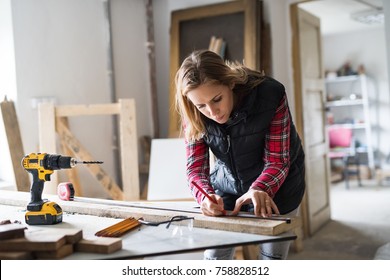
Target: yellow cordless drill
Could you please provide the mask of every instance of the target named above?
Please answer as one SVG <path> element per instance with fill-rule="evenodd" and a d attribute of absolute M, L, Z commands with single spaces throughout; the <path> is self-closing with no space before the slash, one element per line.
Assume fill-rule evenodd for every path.
<path fill-rule="evenodd" d="M 46 199 L 42 200 L 42 194 L 45 181 L 50 181 L 50 175 L 56 170 L 72 168 L 78 164 L 101 164 L 101 161 L 79 161 L 71 157 L 54 154 L 38 153 L 31 153 L 22 158 L 22 165 L 26 171 L 32 174 L 33 183 L 30 190 L 31 194 L 31 200 L 27 206 L 27 211 L 25 217 L 26 223 L 30 225 L 48 225 L 62 222 L 62 208 L 54 202 L 51 202 Z"/>

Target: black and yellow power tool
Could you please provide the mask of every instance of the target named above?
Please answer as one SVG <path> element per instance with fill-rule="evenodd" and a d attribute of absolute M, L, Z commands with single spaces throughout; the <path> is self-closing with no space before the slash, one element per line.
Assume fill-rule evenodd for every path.
<path fill-rule="evenodd" d="M 104 162 L 100 161 L 79 161 L 71 157 L 54 154 L 40 153 L 31 153 L 22 158 L 22 165 L 26 171 L 32 174 L 33 182 L 30 190 L 31 194 L 31 200 L 27 206 L 27 210 L 25 218 L 26 223 L 30 225 L 48 225 L 62 222 L 62 208 L 57 203 L 48 201 L 47 199 L 42 200 L 42 194 L 45 181 L 50 181 L 50 175 L 56 170 L 72 168 L 78 164 L 100 164 Z"/>

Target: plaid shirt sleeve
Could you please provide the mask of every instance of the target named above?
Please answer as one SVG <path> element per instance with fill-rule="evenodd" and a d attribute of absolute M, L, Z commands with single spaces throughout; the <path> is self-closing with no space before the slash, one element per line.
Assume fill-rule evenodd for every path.
<path fill-rule="evenodd" d="M 252 183 L 251 188 L 261 190 L 267 192 L 269 196 L 273 198 L 280 187 L 285 180 L 288 174 L 290 162 L 289 154 L 290 134 L 290 115 L 288 109 L 288 105 L 286 96 L 284 96 L 280 103 L 270 124 L 269 131 L 266 136 L 265 150 L 263 159 L 265 163 L 263 171 L 256 180 Z"/>
<path fill-rule="evenodd" d="M 189 187 L 194 197 L 199 204 L 203 201 L 204 195 L 190 183 L 194 181 L 199 186 L 204 189 L 208 193 L 213 194 L 215 190 L 211 187 L 209 175 L 210 168 L 209 161 L 209 150 L 208 146 L 204 143 L 203 139 L 191 141 L 186 140 L 185 141 L 186 146 L 187 164 L 186 168 L 187 172 L 187 176 L 189 183 Z"/>

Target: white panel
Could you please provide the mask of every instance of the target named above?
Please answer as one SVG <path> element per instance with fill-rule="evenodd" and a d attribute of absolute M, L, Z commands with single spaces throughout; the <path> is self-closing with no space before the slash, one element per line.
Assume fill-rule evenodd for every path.
<path fill-rule="evenodd" d="M 187 186 L 186 171 L 186 163 L 185 144 L 183 138 L 178 138 L 174 139 L 152 139 L 149 176 L 148 189 L 148 193 L 147 200 L 160 200 L 183 199 L 193 198 Z"/>

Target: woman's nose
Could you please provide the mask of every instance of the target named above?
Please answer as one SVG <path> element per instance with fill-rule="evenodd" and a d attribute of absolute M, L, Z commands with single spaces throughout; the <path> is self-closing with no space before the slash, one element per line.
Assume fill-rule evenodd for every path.
<path fill-rule="evenodd" d="M 219 112 L 218 108 L 214 106 L 209 106 L 209 111 L 211 116 L 217 116 Z"/>

